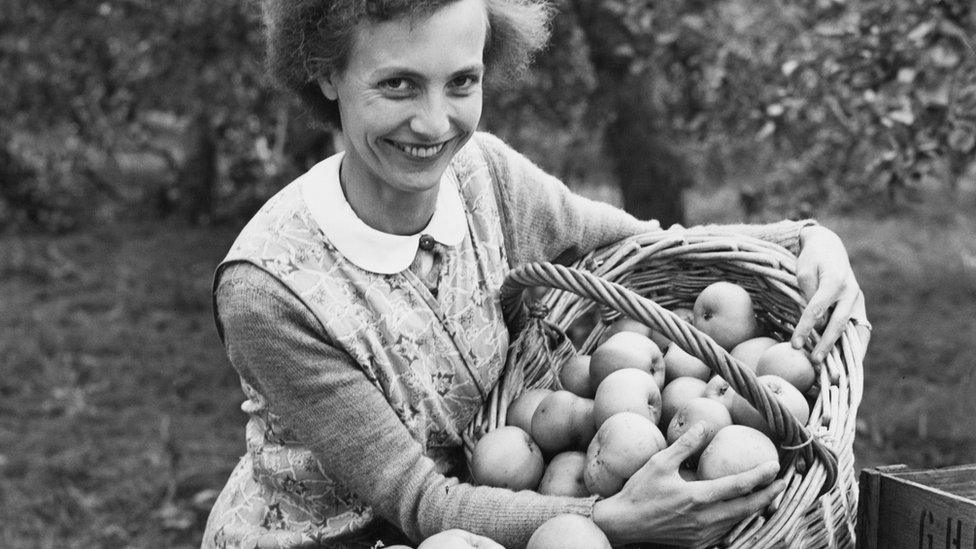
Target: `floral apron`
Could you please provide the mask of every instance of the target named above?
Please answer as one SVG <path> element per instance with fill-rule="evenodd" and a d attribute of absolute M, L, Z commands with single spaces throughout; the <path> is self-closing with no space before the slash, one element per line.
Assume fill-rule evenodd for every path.
<path fill-rule="evenodd" d="M 509 339 L 498 301 L 498 292 L 508 267 L 495 193 L 488 166 L 473 143 L 457 154 L 442 184 L 458 184 L 469 229 L 461 245 L 444 248 L 437 298 L 411 270 L 387 276 L 366 271 L 349 262 L 332 246 L 313 219 L 302 198 L 301 181 L 314 175 L 314 168 L 274 196 L 242 231 L 220 268 L 232 262 L 246 261 L 262 268 L 287 286 L 307 305 L 326 330 L 328 339 L 351 355 L 442 472 L 453 470 L 460 455 L 461 433 L 500 376 Z M 283 428 L 261 395 L 242 381 L 246 399 L 241 408 L 250 416 L 246 427 L 247 449 L 211 511 L 202 547 L 377 547 L 396 538 L 367 504 L 335 482 L 296 437 Z"/>

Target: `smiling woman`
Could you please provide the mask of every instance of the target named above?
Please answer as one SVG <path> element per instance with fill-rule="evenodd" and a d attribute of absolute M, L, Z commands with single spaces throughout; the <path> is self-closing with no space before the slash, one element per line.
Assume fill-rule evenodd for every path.
<path fill-rule="evenodd" d="M 765 506 L 784 486 L 772 480 L 779 466 L 762 466 L 723 480 L 687 483 L 677 477 L 678 464 L 703 442 L 695 428 L 628 480 L 619 494 L 608 497 L 559 497 L 469 484 L 460 436 L 500 377 L 510 338 L 499 304 L 500 285 L 511 267 L 528 262 L 566 259 L 635 234 L 661 229 L 655 221 L 640 221 L 615 208 L 580 197 L 493 136 L 478 131 L 484 84 L 521 68 L 544 41 L 550 8 L 532 0 L 264 0 L 272 72 L 284 87 L 299 94 L 323 123 L 341 128 L 345 151 L 320 162 L 269 200 L 242 231 L 215 275 L 214 300 L 217 328 L 245 393 L 247 449 L 211 510 L 203 547 L 371 547 L 461 535 L 471 547 L 488 547 L 482 535 L 509 547 L 524 546 L 538 525 L 566 512 L 591 518 L 613 542 L 652 541 L 691 545 L 715 540 L 740 519 Z M 848 318 L 858 292 L 844 248 L 834 234 L 812 222 L 725 228 L 776 242 L 799 253 L 798 269 L 809 281 L 811 303 L 796 336 L 806 339 L 816 313 L 836 303 L 822 346 L 831 344 Z"/>
<path fill-rule="evenodd" d="M 322 95 L 338 104 L 345 152 L 339 181 L 354 181 L 354 185 L 342 185 L 345 196 L 356 215 L 373 228 L 392 234 L 414 234 L 424 228 L 432 215 L 439 183 L 450 162 L 473 134 L 481 117 L 483 68 L 482 57 L 487 29 L 487 17 L 482 0 L 459 0 L 410 25 L 394 20 L 361 25 L 354 36 L 350 58 L 342 69 L 330 71 L 319 78 Z"/>

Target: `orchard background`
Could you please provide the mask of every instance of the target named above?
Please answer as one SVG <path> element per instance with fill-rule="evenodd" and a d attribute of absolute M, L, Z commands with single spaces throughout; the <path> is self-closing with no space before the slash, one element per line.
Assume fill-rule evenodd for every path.
<path fill-rule="evenodd" d="M 0 431 L 0 547 L 196 547 L 209 506 L 243 449 L 241 392 L 212 327 L 209 290 L 212 271 L 246 218 L 283 184 L 334 149 L 332 136 L 314 125 L 296 104 L 268 87 L 263 73 L 260 26 L 255 5 L 238 0 L 108 1 L 5 0 L 0 8 Z M 522 80 L 491 90 L 483 124 L 583 194 L 620 205 L 641 217 L 688 224 L 814 217 L 838 232 L 849 247 L 875 329 L 865 366 L 866 378 L 855 449 L 859 467 L 897 462 L 924 467 L 976 462 L 976 215 L 976 11 L 968 0 L 693 1 L 655 4 L 632 0 L 560 0 L 553 45 Z"/>

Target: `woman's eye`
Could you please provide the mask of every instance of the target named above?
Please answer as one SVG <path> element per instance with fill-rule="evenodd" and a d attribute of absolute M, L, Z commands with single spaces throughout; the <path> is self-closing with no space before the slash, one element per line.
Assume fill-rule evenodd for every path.
<path fill-rule="evenodd" d="M 462 75 L 464 76 L 459 76 L 453 79 L 451 82 L 452 87 L 459 89 L 467 89 L 473 87 L 479 83 L 479 78 L 475 75 Z"/>
<path fill-rule="evenodd" d="M 410 82 L 404 78 L 391 78 L 381 82 L 380 86 L 388 91 L 397 92 L 407 92 L 410 88 Z"/>

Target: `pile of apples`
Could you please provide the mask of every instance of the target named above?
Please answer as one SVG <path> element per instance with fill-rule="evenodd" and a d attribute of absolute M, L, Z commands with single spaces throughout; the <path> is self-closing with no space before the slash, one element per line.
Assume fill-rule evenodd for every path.
<path fill-rule="evenodd" d="M 758 411 L 699 360 L 640 323 L 623 317 L 608 328 L 605 338 L 590 355 L 577 355 L 562 366 L 559 377 L 562 390 L 538 389 L 524 391 L 508 407 L 505 425 L 485 434 L 473 448 L 470 471 L 476 483 L 518 490 L 529 489 L 544 494 L 584 497 L 589 495 L 612 496 L 657 452 L 667 447 L 698 422 L 706 424 L 704 450 L 687 461 L 680 474 L 687 480 L 707 480 L 735 474 L 779 457 L 770 429 Z M 815 397 L 815 369 L 804 352 L 760 333 L 749 292 L 737 284 L 723 281 L 711 284 L 697 296 L 692 310 L 676 308 L 673 312 L 705 333 L 758 376 L 759 382 L 768 388 L 803 425 L 810 416 L 809 398 Z"/>

